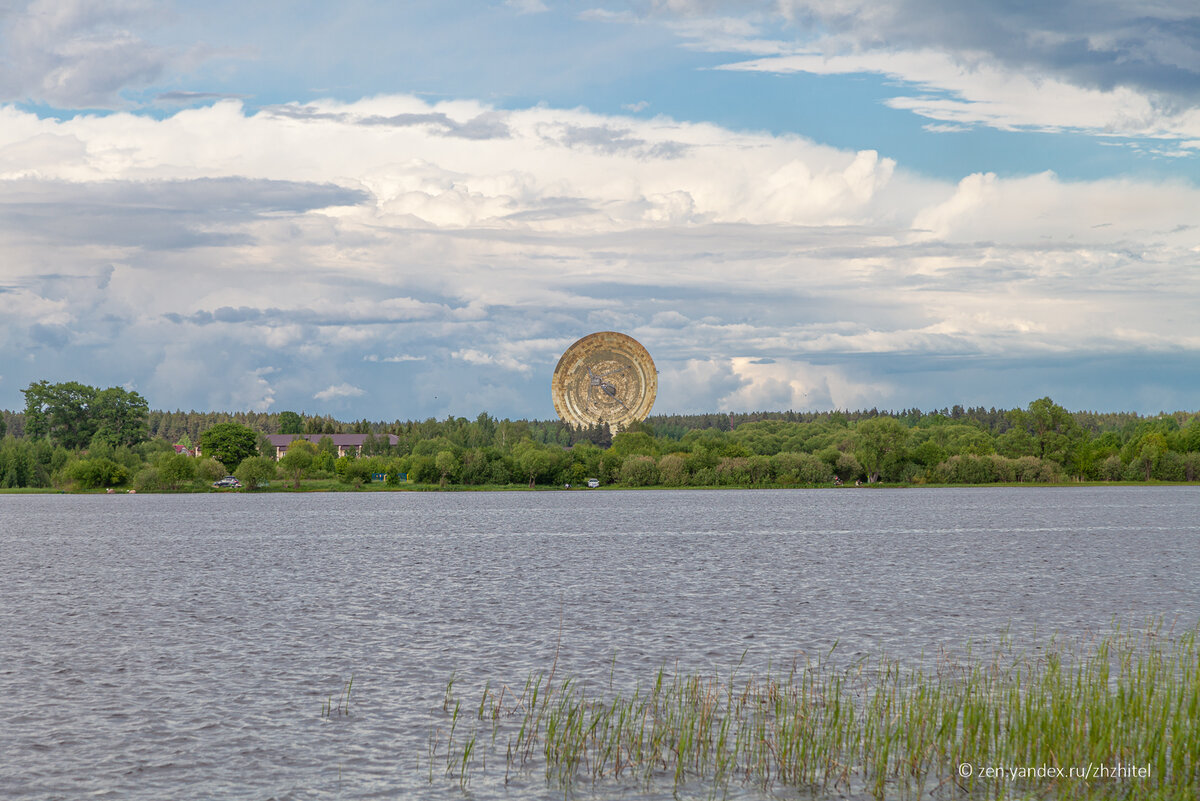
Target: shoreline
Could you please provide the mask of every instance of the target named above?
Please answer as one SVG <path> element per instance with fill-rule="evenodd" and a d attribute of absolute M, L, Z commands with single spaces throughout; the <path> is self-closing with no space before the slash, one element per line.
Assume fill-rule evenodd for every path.
<path fill-rule="evenodd" d="M 1057 488 L 1134 487 L 1200 487 L 1200 481 L 1182 482 L 1154 481 L 1077 481 L 1052 483 L 1030 482 L 1005 482 L 974 484 L 905 484 L 880 482 L 873 484 L 832 486 L 828 485 L 726 486 L 721 485 L 649 486 L 626 486 L 615 484 L 593 488 L 583 487 L 504 485 L 456 485 L 416 484 L 405 486 L 364 485 L 360 486 L 344 485 L 322 481 L 320 485 L 307 487 L 273 486 L 249 490 L 243 488 L 219 489 L 209 487 L 135 492 L 128 488 L 98 489 L 28 488 L 0 488 L 0 495 L 123 495 L 134 494 L 157 495 L 226 494 L 275 494 L 427 492 L 550 492 L 683 491 L 846 490 L 887 490 L 1013 488 L 1045 489 Z"/>

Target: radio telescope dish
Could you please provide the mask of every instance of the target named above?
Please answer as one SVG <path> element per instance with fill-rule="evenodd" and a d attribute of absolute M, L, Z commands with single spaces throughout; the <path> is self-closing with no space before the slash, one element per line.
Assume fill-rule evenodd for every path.
<path fill-rule="evenodd" d="M 570 346 L 560 358 L 552 377 L 552 395 L 555 408 L 561 419 L 576 428 L 588 427 L 605 422 L 614 433 L 634 422 L 645 420 L 652 407 L 657 393 L 657 373 L 650 355 L 640 343 L 627 335 L 615 332 L 597 332 L 584 337 Z"/>

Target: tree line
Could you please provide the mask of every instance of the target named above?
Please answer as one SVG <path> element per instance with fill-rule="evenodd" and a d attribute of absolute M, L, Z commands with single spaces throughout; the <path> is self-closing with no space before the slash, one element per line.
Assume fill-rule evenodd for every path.
<path fill-rule="evenodd" d="M 254 413 L 150 411 L 144 398 L 132 390 L 40 381 L 25 389 L 26 409 L 0 414 L 0 487 L 128 487 L 146 491 L 200 488 L 231 472 L 252 486 L 275 480 L 333 479 L 359 485 L 379 475 L 436 485 L 578 485 L 590 478 L 623 486 L 820 486 L 838 483 L 945 484 L 1087 481 L 1193 481 L 1200 478 L 1200 414 L 1180 412 L 1146 417 L 1131 413 L 1070 412 L 1047 397 L 1017 409 L 947 407 L 935 410 L 723 413 L 654 416 L 613 436 L 606 425 L 577 430 L 560 421 L 497 419 L 484 412 L 474 418 L 348 422 L 300 412 Z M 316 444 L 292 445 L 284 460 L 276 464 L 266 433 L 323 435 Z M 328 434 L 365 433 L 362 457 L 339 456 Z M 194 444 L 200 444 L 202 457 L 189 455 Z"/>

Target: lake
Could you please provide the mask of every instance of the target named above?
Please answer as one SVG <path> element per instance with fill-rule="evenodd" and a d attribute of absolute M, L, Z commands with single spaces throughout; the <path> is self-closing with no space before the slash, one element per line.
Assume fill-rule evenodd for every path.
<path fill-rule="evenodd" d="M 477 699 L 484 682 L 522 685 L 530 671 L 551 668 L 600 685 L 631 688 L 665 664 L 672 670 L 759 670 L 831 651 L 846 661 L 883 652 L 915 664 L 940 650 L 992 643 L 1005 631 L 1033 648 L 1050 637 L 1108 631 L 1114 619 L 1135 627 L 1151 617 L 1193 627 L 1200 616 L 1200 488 L 1187 487 L 839 490 L 0 496 L 0 695 L 7 709 L 0 735 L 0 785 L 6 798 L 464 798 L 458 784 L 437 770 L 429 783 L 428 747 L 451 675 L 466 699 Z M 503 786 L 503 755 L 498 775 L 490 765 L 469 785 L 472 798 L 563 797 L 536 772 Z M 323 717 L 321 706 L 353 676 L 350 716 Z M 626 798 L 629 789 L 601 784 L 580 791 L 588 798 Z M 735 787 L 733 797 L 767 797 L 754 788 Z M 671 798 L 669 781 L 649 797 Z"/>

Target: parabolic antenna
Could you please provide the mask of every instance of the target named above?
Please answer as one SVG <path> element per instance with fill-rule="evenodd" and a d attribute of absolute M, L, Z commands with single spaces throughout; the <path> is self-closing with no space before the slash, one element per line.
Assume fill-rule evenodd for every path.
<path fill-rule="evenodd" d="M 647 417 L 653 405 L 657 390 L 657 373 L 650 355 L 640 343 L 627 335 L 615 332 L 597 332 L 584 337 L 570 346 L 560 358 L 552 377 L 552 395 L 555 408 L 561 419 L 576 428 L 589 427 L 604 422 L 615 432 Z"/>

